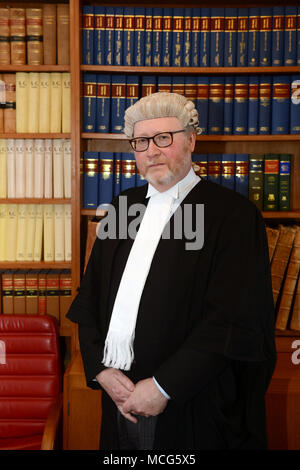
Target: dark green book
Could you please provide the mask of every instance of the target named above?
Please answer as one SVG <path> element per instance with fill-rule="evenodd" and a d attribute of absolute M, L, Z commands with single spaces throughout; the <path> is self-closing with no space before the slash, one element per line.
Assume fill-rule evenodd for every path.
<path fill-rule="evenodd" d="M 254 154 L 250 154 L 249 157 L 249 200 L 256 204 L 257 207 L 261 210 L 263 210 L 263 199 L 264 177 L 264 155 Z"/>
<path fill-rule="evenodd" d="M 264 175 L 264 211 L 277 211 L 279 208 L 279 155 L 273 154 L 265 154 Z"/>
<path fill-rule="evenodd" d="M 280 154 L 279 171 L 279 210 L 284 211 L 288 211 L 290 208 L 290 176 L 291 158 L 291 154 Z"/>

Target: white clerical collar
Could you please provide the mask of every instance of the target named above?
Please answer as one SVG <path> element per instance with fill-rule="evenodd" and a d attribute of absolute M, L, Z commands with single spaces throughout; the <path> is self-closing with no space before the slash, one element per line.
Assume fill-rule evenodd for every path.
<path fill-rule="evenodd" d="M 196 175 L 193 169 L 193 167 L 191 167 L 188 173 L 185 177 L 163 193 L 167 195 L 171 195 L 174 199 L 178 199 L 181 195 L 187 191 L 189 187 L 195 184 L 195 182 L 200 180 L 200 177 Z M 150 197 L 160 192 L 149 183 L 148 184 L 148 189 L 147 193 L 146 198 Z"/>

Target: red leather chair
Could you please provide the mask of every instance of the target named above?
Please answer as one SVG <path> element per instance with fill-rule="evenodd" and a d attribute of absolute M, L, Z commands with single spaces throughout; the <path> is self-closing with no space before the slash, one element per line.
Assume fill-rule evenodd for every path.
<path fill-rule="evenodd" d="M 60 360 L 59 337 L 57 323 L 55 319 L 49 316 L 27 315 L 0 315 L 0 450 L 49 450 L 53 449 L 59 426 L 62 408 L 62 372 Z"/>

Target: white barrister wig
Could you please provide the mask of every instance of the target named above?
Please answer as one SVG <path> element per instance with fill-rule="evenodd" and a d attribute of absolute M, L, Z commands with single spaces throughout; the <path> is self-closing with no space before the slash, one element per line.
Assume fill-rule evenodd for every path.
<path fill-rule="evenodd" d="M 135 123 L 140 121 L 165 117 L 174 117 L 178 118 L 183 127 L 187 129 L 193 130 L 198 134 L 202 133 L 200 127 L 199 129 L 198 113 L 195 108 L 194 103 L 182 95 L 175 93 L 161 92 L 157 92 L 144 97 L 139 100 L 125 111 L 124 124 L 124 133 L 129 138 L 133 137 L 134 127 Z"/>

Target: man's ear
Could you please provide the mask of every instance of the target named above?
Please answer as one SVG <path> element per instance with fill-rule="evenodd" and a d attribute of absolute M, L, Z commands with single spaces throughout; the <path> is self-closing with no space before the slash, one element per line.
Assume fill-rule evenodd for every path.
<path fill-rule="evenodd" d="M 195 148 L 196 140 L 196 134 L 195 132 L 191 132 L 189 137 L 190 141 L 190 148 L 191 152 L 193 152 Z"/>

